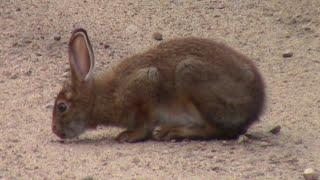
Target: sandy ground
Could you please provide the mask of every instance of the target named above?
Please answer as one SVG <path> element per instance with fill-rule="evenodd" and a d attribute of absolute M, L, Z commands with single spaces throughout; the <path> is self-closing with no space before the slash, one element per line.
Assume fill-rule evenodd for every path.
<path fill-rule="evenodd" d="M 0 167 L 0 179 L 166 179 L 303 179 L 302 173 L 305 168 L 310 167 L 320 170 L 320 41 L 320 0 L 296 0 L 288 1 L 278 0 L 252 1 L 237 0 L 231 1 L 207 0 L 189 1 L 177 0 L 152 2 L 148 0 L 129 1 L 115 0 L 111 1 L 93 0 L 59 0 L 55 1 L 37 0 L 16 1 L 12 0 L 0 0 Z M 144 50 L 161 42 L 154 40 L 151 35 L 156 31 L 163 34 L 164 41 L 176 37 L 196 36 L 209 38 L 224 42 L 252 58 L 263 74 L 267 87 L 267 107 L 260 121 L 251 128 L 250 132 L 260 138 L 242 143 L 235 141 L 216 141 L 148 142 L 132 144 L 119 144 L 112 139 L 120 130 L 112 128 L 100 128 L 96 131 L 87 132 L 77 140 L 59 143 L 58 139 L 51 131 L 51 115 L 53 100 L 60 88 L 67 68 L 67 42 L 71 32 L 76 26 L 87 29 L 94 48 L 98 70 L 107 69 L 119 62 L 122 58 Z M 268 131 L 279 124 L 282 128 L 278 135 L 271 135 Z M 288 52 L 294 53 L 291 58 L 281 57 Z M 111 47 L 105 49 L 106 44 Z"/>

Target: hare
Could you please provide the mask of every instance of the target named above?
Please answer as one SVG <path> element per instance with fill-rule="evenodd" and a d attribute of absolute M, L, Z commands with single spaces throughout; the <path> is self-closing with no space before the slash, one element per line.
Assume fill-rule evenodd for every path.
<path fill-rule="evenodd" d="M 113 126 L 125 128 L 115 139 L 121 142 L 137 142 L 152 139 L 161 141 L 186 138 L 195 139 L 233 139 L 246 132 L 250 125 L 258 119 L 263 110 L 265 97 L 264 84 L 261 76 L 257 69 L 247 57 L 224 45 L 210 40 L 197 38 L 188 38 L 176 39 L 165 42 L 143 53 L 125 59 L 111 70 L 98 75 L 94 75 L 94 67 L 95 63 L 93 50 L 86 31 L 82 29 L 75 29 L 71 36 L 68 49 L 71 74 L 70 80 L 66 82 L 56 98 L 53 110 L 52 131 L 62 139 L 76 137 L 88 129 L 94 128 L 98 125 Z"/>

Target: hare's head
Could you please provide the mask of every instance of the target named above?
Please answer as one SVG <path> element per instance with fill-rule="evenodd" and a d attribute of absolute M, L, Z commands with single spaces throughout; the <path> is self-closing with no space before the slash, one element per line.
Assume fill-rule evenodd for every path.
<path fill-rule="evenodd" d="M 93 81 L 94 57 L 91 45 L 89 39 L 85 30 L 81 29 L 76 29 L 72 34 L 69 43 L 68 51 L 69 55 L 69 61 L 71 72 L 71 78 L 66 82 L 56 98 L 53 110 L 52 131 L 61 138 L 72 138 L 77 136 L 84 132 L 87 128 L 91 126 L 90 122 L 89 122 L 94 103 L 95 97 Z"/>

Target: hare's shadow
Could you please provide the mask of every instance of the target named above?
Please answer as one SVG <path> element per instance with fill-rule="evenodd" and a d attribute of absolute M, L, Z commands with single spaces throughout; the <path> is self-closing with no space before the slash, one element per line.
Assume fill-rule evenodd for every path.
<path fill-rule="evenodd" d="M 83 138 L 79 138 L 67 140 L 51 140 L 51 144 L 52 143 L 66 144 L 66 145 L 70 144 L 81 145 L 79 144 L 86 145 L 99 145 L 114 144 L 118 142 L 112 137 L 106 136 L 107 137 L 102 137 L 86 138 L 88 137 Z"/>
<path fill-rule="evenodd" d="M 152 139 L 144 141 L 133 143 L 135 144 L 139 144 L 148 142 L 161 143 L 161 142 L 165 144 L 175 142 L 173 143 L 186 142 L 196 141 L 211 142 L 219 142 L 225 145 L 225 144 L 234 145 L 244 143 L 248 145 L 253 143 L 262 142 L 270 143 L 270 145 L 275 145 L 274 142 L 277 138 L 269 134 L 261 133 L 249 133 L 244 135 L 247 139 L 243 141 L 239 141 L 239 139 L 228 140 L 218 139 L 177 139 L 173 141 L 157 141 Z M 70 145 L 74 144 L 75 145 L 96 145 L 94 146 L 102 145 L 106 145 L 125 144 L 129 144 L 127 143 L 120 143 L 116 141 L 114 137 L 110 136 L 101 136 L 99 137 L 93 137 L 89 138 L 87 137 L 79 138 L 68 140 L 51 140 L 51 143 L 56 143 Z"/>

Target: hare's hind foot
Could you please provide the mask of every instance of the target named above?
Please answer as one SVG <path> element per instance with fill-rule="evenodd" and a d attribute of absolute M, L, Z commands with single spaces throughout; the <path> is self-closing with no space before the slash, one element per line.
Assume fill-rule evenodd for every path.
<path fill-rule="evenodd" d="M 131 143 L 143 141 L 149 138 L 150 137 L 150 133 L 145 130 L 139 129 L 135 130 L 126 130 L 118 134 L 115 140 L 119 142 L 126 142 Z"/>
<path fill-rule="evenodd" d="M 201 127 L 203 128 L 198 127 L 194 128 L 182 127 L 163 127 L 159 129 L 154 130 L 152 138 L 155 140 L 162 141 L 168 141 L 174 139 L 209 139 L 214 138 L 219 134 L 218 129 L 208 126 L 206 127 Z"/>

